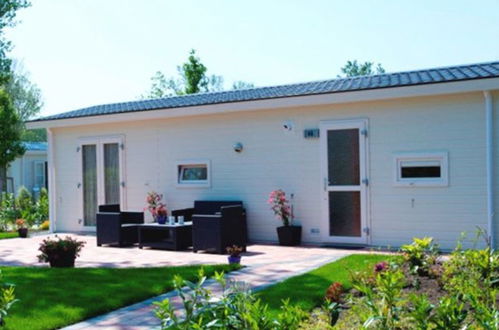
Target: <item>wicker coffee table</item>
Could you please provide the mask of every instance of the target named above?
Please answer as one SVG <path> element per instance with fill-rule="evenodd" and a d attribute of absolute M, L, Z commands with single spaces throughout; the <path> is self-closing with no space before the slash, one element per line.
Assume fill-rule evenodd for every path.
<path fill-rule="evenodd" d="M 155 223 L 141 224 L 138 225 L 138 242 L 139 248 L 148 247 L 156 249 L 165 249 L 178 251 L 181 250 L 185 250 L 192 246 L 192 222 L 186 222 L 183 224 L 159 224 Z"/>

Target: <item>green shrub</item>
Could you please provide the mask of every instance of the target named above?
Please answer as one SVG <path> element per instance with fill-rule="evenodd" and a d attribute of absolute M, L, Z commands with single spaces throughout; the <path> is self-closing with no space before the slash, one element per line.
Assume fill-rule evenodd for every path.
<path fill-rule="evenodd" d="M 46 189 L 42 188 L 40 192 L 39 198 L 35 205 L 35 214 L 36 222 L 40 224 L 44 223 L 48 218 L 49 216 L 49 204 L 48 193 Z M 44 230 L 46 229 L 41 229 Z"/>
<path fill-rule="evenodd" d="M 0 200 L 0 230 L 5 231 L 13 227 L 16 220 L 20 215 L 19 211 L 16 208 L 14 195 L 10 193 L 2 193 Z"/>
<path fill-rule="evenodd" d="M 0 326 L 5 326 L 5 319 L 8 315 L 8 312 L 12 305 L 18 301 L 15 297 L 14 289 L 14 285 L 2 282 L 2 275 L 0 270 Z"/>
<path fill-rule="evenodd" d="M 216 273 L 214 278 L 222 288 L 222 294 L 220 298 L 215 298 L 209 290 L 203 287 L 206 279 L 202 270 L 196 283 L 184 280 L 177 275 L 173 282 L 176 291 L 182 301 L 185 314 L 183 318 L 178 317 L 175 310 L 168 299 L 156 304 L 155 314 L 162 321 L 162 329 L 206 329 L 210 328 L 225 329 L 285 330 L 293 330 L 298 329 L 300 324 L 308 315 L 298 307 L 289 305 L 289 301 L 284 301 L 277 319 L 270 316 L 267 305 L 261 303 L 244 284 L 228 283 L 224 277 L 224 273 Z M 181 288 L 186 287 L 191 291 L 187 294 Z"/>
<path fill-rule="evenodd" d="M 403 253 L 405 261 L 408 262 L 412 270 L 420 275 L 428 275 L 432 266 L 436 264 L 437 259 L 439 251 L 438 245 L 434 243 L 433 238 L 429 237 L 422 238 L 413 238 L 413 242 L 410 244 L 401 246 L 401 250 Z"/>
<path fill-rule="evenodd" d="M 31 227 L 35 223 L 36 219 L 36 209 L 35 204 L 33 198 L 31 194 L 27 188 L 22 185 L 18 190 L 17 195 L 15 201 L 15 207 L 19 210 L 21 218 L 23 218 Z"/>

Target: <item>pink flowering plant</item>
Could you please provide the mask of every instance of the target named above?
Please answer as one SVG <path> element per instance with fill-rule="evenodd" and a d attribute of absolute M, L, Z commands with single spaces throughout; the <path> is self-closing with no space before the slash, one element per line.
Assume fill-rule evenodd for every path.
<path fill-rule="evenodd" d="M 155 220 L 159 217 L 166 217 L 167 215 L 167 211 L 166 206 L 162 201 L 163 195 L 153 191 L 148 193 L 146 198 L 147 206 L 145 209 L 149 211 Z"/>
<path fill-rule="evenodd" d="M 291 207 L 287 199 L 284 191 L 280 189 L 271 192 L 269 196 L 268 203 L 271 207 L 272 211 L 273 211 L 276 218 L 282 221 L 284 226 L 289 226 L 291 221 L 292 216 Z"/>

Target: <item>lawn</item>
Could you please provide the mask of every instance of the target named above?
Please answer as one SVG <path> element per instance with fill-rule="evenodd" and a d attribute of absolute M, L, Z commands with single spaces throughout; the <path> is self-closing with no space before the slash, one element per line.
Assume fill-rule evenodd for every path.
<path fill-rule="evenodd" d="M 265 303 L 269 305 L 269 310 L 275 314 L 279 309 L 282 304 L 282 300 L 289 298 L 292 305 L 297 305 L 305 310 L 310 310 L 322 304 L 326 290 L 333 282 L 340 282 L 347 291 L 351 288 L 351 284 L 349 280 L 349 275 L 351 271 L 359 271 L 371 268 L 378 262 L 385 260 L 391 260 L 398 257 L 393 255 L 365 254 L 360 254 L 349 256 L 323 266 L 301 275 L 293 277 L 259 292 L 258 297 Z"/>
<path fill-rule="evenodd" d="M 193 280 L 197 278 L 197 273 L 200 266 L 187 266 L 185 267 L 138 268 L 119 269 L 101 268 L 83 268 L 63 269 L 28 267 L 0 267 L 5 281 L 16 285 L 16 297 L 21 300 L 13 306 L 6 320 L 7 329 L 52 329 L 62 327 L 128 305 L 135 303 L 171 290 L 173 275 L 178 274 L 187 279 Z M 227 265 L 204 266 L 207 277 L 213 275 L 215 271 L 231 271 L 231 267 Z"/>
<path fill-rule="evenodd" d="M 0 240 L 2 239 L 6 239 L 19 237 L 19 236 L 18 232 L 0 232 Z"/>

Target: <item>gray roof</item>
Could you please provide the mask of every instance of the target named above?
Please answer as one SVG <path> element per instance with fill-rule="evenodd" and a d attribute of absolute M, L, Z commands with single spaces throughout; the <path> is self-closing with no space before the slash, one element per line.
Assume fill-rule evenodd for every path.
<path fill-rule="evenodd" d="M 47 142 L 23 142 L 23 146 L 25 147 L 27 151 L 47 151 Z"/>
<path fill-rule="evenodd" d="M 64 119 L 131 112 L 205 105 L 278 98 L 345 92 L 396 87 L 430 84 L 499 77 L 499 61 L 493 62 L 411 71 L 345 78 L 285 85 L 216 92 L 212 92 L 145 100 L 99 105 L 54 115 L 43 117 L 31 121 L 40 121 Z"/>

